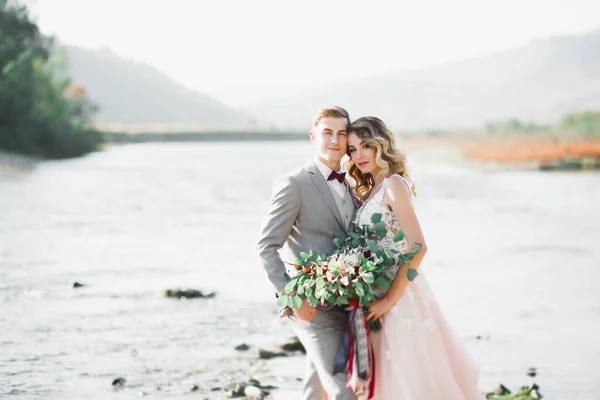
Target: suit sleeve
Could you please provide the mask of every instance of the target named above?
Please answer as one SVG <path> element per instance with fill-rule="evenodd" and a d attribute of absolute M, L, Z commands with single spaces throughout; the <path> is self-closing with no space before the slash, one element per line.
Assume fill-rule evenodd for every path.
<path fill-rule="evenodd" d="M 268 277 L 274 286 L 277 293 L 282 294 L 285 286 L 289 282 L 290 278 L 287 274 L 285 265 L 281 259 L 278 251 L 282 248 L 291 232 L 299 212 L 300 208 L 300 193 L 296 184 L 291 176 L 285 176 L 280 178 L 275 182 L 270 206 L 268 214 L 262 228 L 258 245 L 258 250 Z"/>

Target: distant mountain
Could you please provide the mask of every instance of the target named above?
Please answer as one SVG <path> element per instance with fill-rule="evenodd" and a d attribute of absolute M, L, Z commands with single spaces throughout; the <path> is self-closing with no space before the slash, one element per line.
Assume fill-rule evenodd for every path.
<path fill-rule="evenodd" d="M 353 81 L 336 83 L 292 97 L 275 99 L 246 107 L 245 111 L 263 121 L 272 123 L 281 128 L 307 128 L 315 111 L 323 105 L 337 104 L 347 108 L 353 118 L 365 115 L 378 115 L 396 129 L 410 130 L 445 128 L 478 127 L 489 121 L 516 118 L 546 123 L 558 121 L 567 112 L 600 108 L 600 29 L 586 35 L 551 38 L 533 41 L 526 46 L 490 55 L 423 69 L 375 76 Z"/>
<path fill-rule="evenodd" d="M 249 118 L 243 114 L 206 95 L 187 89 L 149 65 L 124 59 L 107 49 L 94 51 L 71 46 L 66 48 L 69 63 L 69 69 L 73 82 L 84 86 L 88 95 L 100 108 L 95 122 L 109 123 L 140 124 L 249 124 Z"/>

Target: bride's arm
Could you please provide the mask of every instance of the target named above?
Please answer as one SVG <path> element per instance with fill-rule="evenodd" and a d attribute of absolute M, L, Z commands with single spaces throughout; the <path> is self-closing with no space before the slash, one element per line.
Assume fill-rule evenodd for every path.
<path fill-rule="evenodd" d="M 419 244 L 421 244 L 421 249 L 414 257 L 410 264 L 410 268 L 417 269 L 424 257 L 427 251 L 427 247 L 425 241 L 424 236 L 410 199 L 411 194 L 407 184 L 399 177 L 394 176 L 387 180 L 386 185 L 383 189 L 385 194 L 384 201 L 392 210 L 405 236 L 408 246 L 409 251 L 413 249 Z M 408 266 L 402 265 L 385 296 L 369 305 L 369 319 L 373 318 L 377 319 L 387 313 L 391 308 L 399 299 L 409 283 L 407 275 Z"/>

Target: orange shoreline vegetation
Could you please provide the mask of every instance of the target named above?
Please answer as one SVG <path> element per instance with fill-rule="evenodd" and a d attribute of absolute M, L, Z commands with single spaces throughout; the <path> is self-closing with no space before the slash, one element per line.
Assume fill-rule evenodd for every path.
<path fill-rule="evenodd" d="M 447 146 L 458 147 L 467 158 L 483 161 L 491 161 L 513 163 L 536 161 L 542 163 L 562 160 L 600 157 L 600 141 L 569 139 L 554 140 L 550 135 L 523 136 L 511 134 L 507 135 L 473 134 L 467 135 L 461 134 L 454 137 L 446 136 L 427 138 L 408 138 L 402 139 L 407 148 L 418 148 L 434 146 Z"/>

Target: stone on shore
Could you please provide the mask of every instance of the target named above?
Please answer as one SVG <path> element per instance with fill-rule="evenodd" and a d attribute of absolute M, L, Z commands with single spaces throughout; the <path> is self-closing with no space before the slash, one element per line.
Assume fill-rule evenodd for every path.
<path fill-rule="evenodd" d="M 539 392 L 539 386 L 535 383 L 528 386 L 522 386 L 517 393 L 511 393 L 504 385 L 500 384 L 498 388 L 496 388 L 494 392 L 486 393 L 486 399 L 491 400 L 538 400 L 542 398 L 542 396 Z"/>
<path fill-rule="evenodd" d="M 282 352 L 275 352 L 262 349 L 259 349 L 259 358 L 262 359 L 266 360 L 278 357 L 286 357 L 287 355 L 286 353 Z"/>
<path fill-rule="evenodd" d="M 287 341 L 279 346 L 283 351 L 292 352 L 296 351 L 300 351 L 306 355 L 306 351 L 304 347 L 298 338 L 299 337 L 292 337 Z"/>
<path fill-rule="evenodd" d="M 258 400 L 262 400 L 264 397 L 263 391 L 259 388 L 255 386 L 247 386 L 244 390 L 244 395 L 245 395 L 247 399 Z"/>
<path fill-rule="evenodd" d="M 118 377 L 112 381 L 112 386 L 115 388 L 121 388 L 125 385 L 126 381 L 124 378 L 120 377 Z"/>
<path fill-rule="evenodd" d="M 166 297 L 175 298 L 179 298 L 179 299 L 183 298 L 187 299 L 198 298 L 212 298 L 216 296 L 215 292 L 208 293 L 206 294 L 201 291 L 193 289 L 167 289 L 164 293 Z"/>
<path fill-rule="evenodd" d="M 225 388 L 225 390 L 230 398 L 246 397 L 248 399 L 261 400 L 270 394 L 270 389 L 277 388 L 273 386 L 262 386 L 258 380 L 254 379 L 251 379 L 246 382 L 237 382 L 230 385 Z"/>

